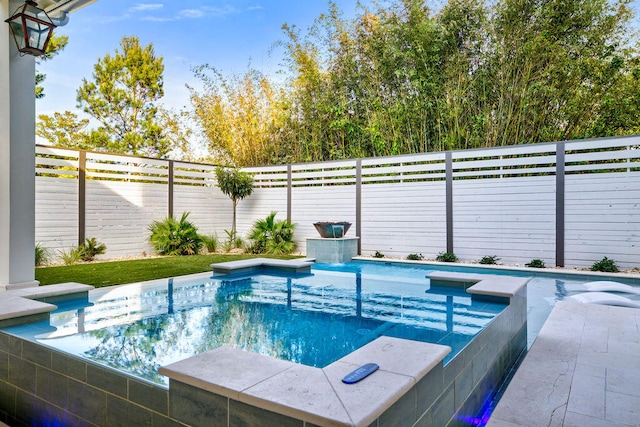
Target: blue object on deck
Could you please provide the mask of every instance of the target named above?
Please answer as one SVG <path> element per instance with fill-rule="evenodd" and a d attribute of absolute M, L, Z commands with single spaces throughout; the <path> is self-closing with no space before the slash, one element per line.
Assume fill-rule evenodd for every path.
<path fill-rule="evenodd" d="M 346 375 L 341 381 L 347 384 L 353 384 L 358 382 L 365 378 L 380 368 L 376 363 L 367 363 Z"/>

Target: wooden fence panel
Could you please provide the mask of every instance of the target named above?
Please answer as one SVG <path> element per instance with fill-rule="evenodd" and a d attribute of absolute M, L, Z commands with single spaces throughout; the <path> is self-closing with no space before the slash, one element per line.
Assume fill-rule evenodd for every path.
<path fill-rule="evenodd" d="M 86 213 L 86 238 L 94 237 L 107 246 L 107 253 L 103 257 L 112 258 L 116 257 L 137 256 L 153 253 L 153 249 L 148 240 L 150 234 L 148 228 L 153 220 L 163 220 L 167 214 L 167 192 L 166 185 L 133 182 L 87 180 Z"/>
<path fill-rule="evenodd" d="M 390 184 L 378 184 L 364 185 L 362 191 L 362 255 L 373 255 L 378 251 L 386 256 L 403 257 L 411 253 L 419 254 L 432 259 L 437 253 L 446 249 L 446 224 L 445 181 L 433 181 L 431 182 L 413 182 Z"/>
<path fill-rule="evenodd" d="M 627 267 L 640 266 L 640 171 L 622 174 L 613 173 L 591 174 L 577 174 L 566 176 L 566 236 L 567 266 L 588 267 L 605 256 L 616 261 L 620 266 Z"/>
<path fill-rule="evenodd" d="M 244 238 L 256 220 L 265 218 L 272 210 L 278 212 L 277 219 L 285 219 L 288 211 L 297 227 L 295 237 L 299 250 L 306 252 L 306 238 L 318 236 L 312 224 L 318 221 L 349 221 L 355 224 L 346 236 L 356 236 L 356 220 L 360 217 L 361 247 L 364 256 L 378 251 L 395 258 L 418 252 L 431 259 L 451 244 L 460 259 L 474 261 L 486 255 L 497 255 L 505 263 L 523 264 L 539 257 L 552 266 L 558 258 L 568 266 L 588 267 L 605 256 L 616 260 L 621 268 L 640 267 L 640 136 L 625 137 L 491 148 L 473 150 L 303 164 L 246 168 L 255 178 L 254 194 L 239 203 L 237 217 L 239 235 Z M 37 146 L 36 165 L 36 241 L 57 250 L 75 246 L 81 234 L 78 207 L 82 205 L 79 179 L 86 175 L 86 237 L 94 237 L 108 245 L 107 257 L 138 255 L 150 252 L 147 229 L 152 220 L 166 218 L 172 199 L 174 217 L 187 211 L 202 233 L 216 233 L 222 240 L 231 226 L 232 202 L 216 188 L 215 166 Z M 361 211 L 356 211 L 358 193 Z"/>
<path fill-rule="evenodd" d="M 543 176 L 541 177 L 480 179 L 474 180 L 455 180 L 453 184 L 453 206 L 454 252 L 460 259 L 477 261 L 483 257 L 497 255 L 502 263 L 518 264 L 523 265 L 535 258 L 543 259 L 547 265 L 552 266 L 555 260 L 555 176 Z"/>
<path fill-rule="evenodd" d="M 35 216 L 36 221 L 35 228 L 35 241 L 50 250 L 55 259 L 59 257 L 59 251 L 67 250 L 76 246 L 78 241 L 78 185 L 77 180 L 44 176 L 36 176 L 36 185 Z"/>
<path fill-rule="evenodd" d="M 231 200 L 216 187 L 212 186 L 200 186 L 176 185 L 174 188 L 174 217 L 179 218 L 185 212 L 189 212 L 189 220 L 193 222 L 198 228 L 198 232 L 202 234 L 215 234 L 220 238 L 224 237 L 224 228 L 230 228 L 232 217 Z"/>

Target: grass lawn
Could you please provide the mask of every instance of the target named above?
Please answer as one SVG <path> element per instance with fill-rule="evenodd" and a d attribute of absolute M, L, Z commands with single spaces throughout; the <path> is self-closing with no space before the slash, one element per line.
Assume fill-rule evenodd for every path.
<path fill-rule="evenodd" d="M 210 264 L 215 263 L 259 257 L 255 255 L 207 254 L 209 255 L 177 256 L 118 261 L 85 263 L 66 266 L 40 267 L 36 268 L 35 276 L 41 285 L 47 285 L 68 282 L 76 282 L 101 287 L 183 275 L 211 271 Z M 289 259 L 296 258 L 295 256 L 271 256 L 272 258 Z"/>

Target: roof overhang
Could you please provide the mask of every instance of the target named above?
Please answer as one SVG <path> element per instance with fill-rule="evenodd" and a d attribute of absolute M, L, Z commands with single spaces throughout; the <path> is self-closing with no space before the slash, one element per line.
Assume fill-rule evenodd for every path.
<path fill-rule="evenodd" d="M 38 2 L 39 6 L 45 10 L 49 14 L 53 14 L 62 12 L 67 13 L 71 13 L 76 11 L 88 5 L 93 3 L 98 0 L 39 0 Z"/>
<path fill-rule="evenodd" d="M 69 20 L 69 14 L 97 1 L 98 0 L 38 0 L 39 8 L 43 8 L 49 17 L 56 26 L 63 26 L 67 24 Z"/>

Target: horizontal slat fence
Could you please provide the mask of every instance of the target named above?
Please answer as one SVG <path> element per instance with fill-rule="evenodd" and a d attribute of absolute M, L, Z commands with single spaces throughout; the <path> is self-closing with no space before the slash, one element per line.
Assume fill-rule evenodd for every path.
<path fill-rule="evenodd" d="M 318 236 L 312 224 L 319 221 L 351 221 L 353 225 L 347 236 L 360 236 L 360 251 L 364 256 L 379 252 L 387 256 L 405 257 L 412 252 L 433 259 L 439 252 L 452 251 L 461 259 L 474 261 L 488 255 L 497 255 L 503 263 L 523 264 L 540 257 L 548 265 L 587 267 L 606 256 L 616 260 L 621 268 L 640 267 L 640 137 L 636 136 L 448 152 L 251 168 L 245 169 L 254 175 L 254 194 L 238 203 L 238 234 L 246 236 L 254 222 L 275 211 L 278 219 L 290 218 L 296 225 L 295 239 L 300 252 L 306 252 L 306 238 Z M 232 220 L 232 202 L 216 187 L 215 166 L 37 146 L 36 153 L 36 240 L 49 248 L 65 250 L 92 236 L 108 245 L 106 257 L 136 256 L 153 252 L 147 241 L 149 223 L 172 214 L 177 217 L 186 211 L 203 234 L 216 234 L 224 241 Z"/>

